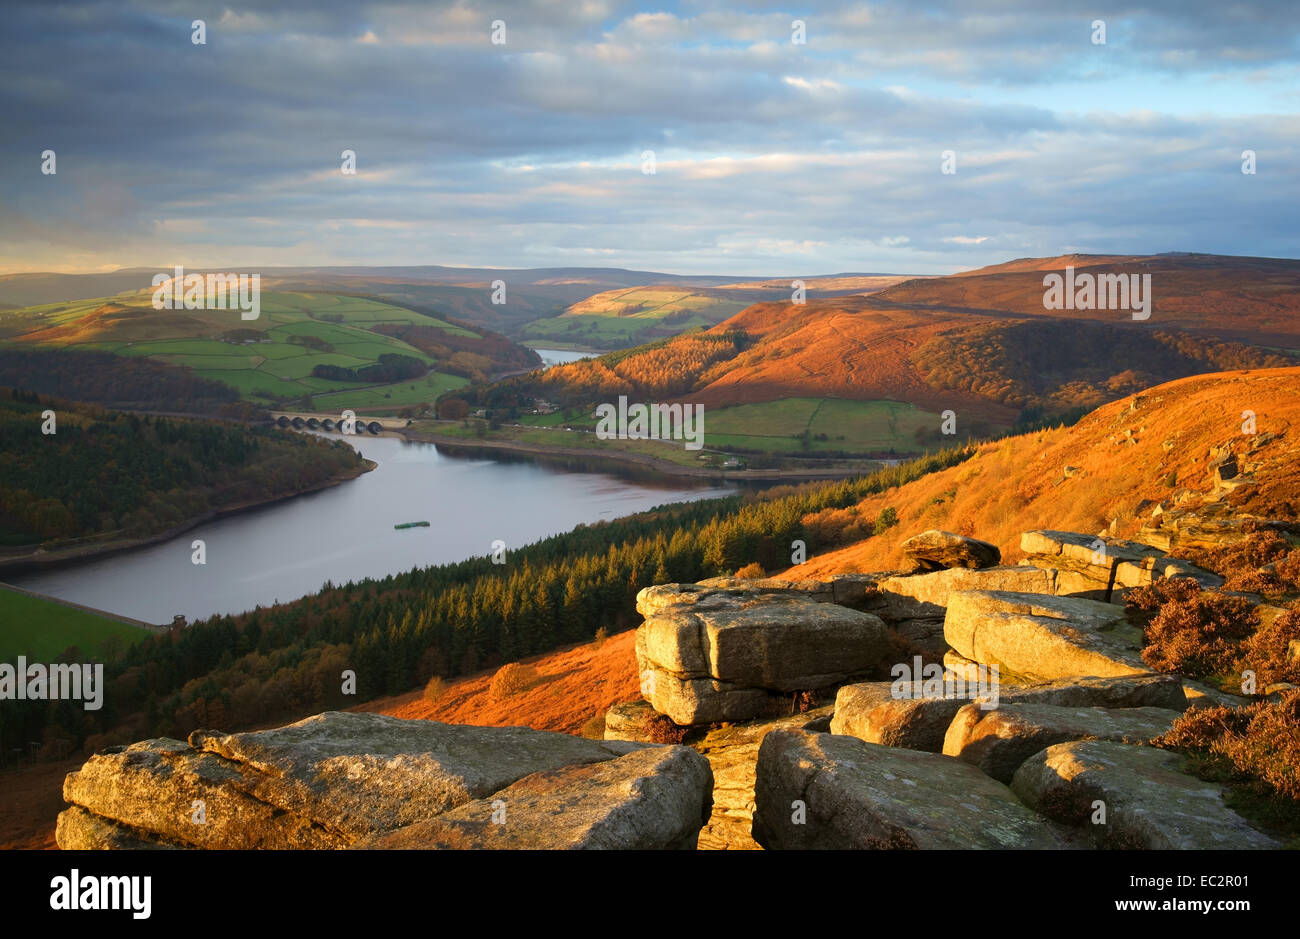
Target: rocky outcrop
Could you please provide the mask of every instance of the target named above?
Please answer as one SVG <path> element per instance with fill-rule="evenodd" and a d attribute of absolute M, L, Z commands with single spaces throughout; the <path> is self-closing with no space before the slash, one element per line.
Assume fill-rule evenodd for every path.
<path fill-rule="evenodd" d="M 901 546 L 905 558 L 912 562 L 916 570 L 931 571 L 953 568 L 986 568 L 998 565 L 1001 560 L 1001 552 L 994 544 L 942 530 L 929 530 L 905 539 Z"/>
<path fill-rule="evenodd" d="M 874 615 L 782 592 L 766 593 L 675 584 L 647 588 L 638 595 L 638 608 L 646 618 L 637 631 L 636 651 L 643 692 L 655 709 L 680 725 L 745 720 L 771 713 L 774 698 L 797 692 L 825 690 L 877 670 L 886 662 L 892 647 L 885 624 Z"/>
<path fill-rule="evenodd" d="M 1182 712 L 1168 709 L 1144 707 L 1121 709 L 1094 707 L 1068 707 L 1047 704 L 1002 702 L 996 709 L 986 710 L 978 704 L 967 704 L 958 711 L 948 728 L 943 743 L 942 753 L 970 763 L 1000 782 L 1010 783 L 1016 771 L 1027 758 L 1053 744 L 1088 738 L 1143 744 L 1168 730 Z"/>
<path fill-rule="evenodd" d="M 1079 827 L 1100 847 L 1154 849 L 1255 849 L 1279 847 L 1277 842 L 1253 828 L 1225 804 L 1219 788 L 1182 771 L 1183 757 L 1172 751 L 1105 741 L 1083 741 L 1056 744 L 1027 759 L 1014 776 L 1011 789 L 1029 806 L 1058 821 Z"/>
<path fill-rule="evenodd" d="M 878 597 L 866 608 L 891 623 L 915 618 L 932 617 L 943 618 L 953 592 L 974 590 L 1001 591 L 1055 595 L 1055 572 L 1027 565 L 1007 567 L 994 567 L 977 570 L 957 568 L 927 573 L 885 576 L 877 582 Z"/>
<path fill-rule="evenodd" d="M 936 659 L 941 657 L 947 648 L 943 630 L 943 622 L 950 595 L 956 591 L 977 590 L 1006 590 L 1018 592 L 1051 594 L 1055 592 L 1055 572 L 1023 565 L 1015 567 L 994 567 L 976 570 L 961 568 L 909 575 L 890 574 L 882 577 L 875 585 L 875 590 L 866 597 L 861 608 L 878 616 L 901 637 L 926 656 Z"/>
<path fill-rule="evenodd" d="M 564 805 L 578 788 L 591 794 L 624 792 L 620 804 L 593 805 L 586 822 L 575 818 L 570 834 L 575 846 L 608 837 L 610 831 L 630 831 L 628 818 L 644 817 L 643 839 L 622 846 L 665 846 L 653 830 L 664 820 L 665 802 L 692 804 L 699 823 L 708 815 L 712 783 L 706 760 L 688 748 L 661 748 L 617 741 L 597 741 L 517 727 L 493 728 L 399 719 L 376 714 L 329 712 L 274 730 L 229 735 L 198 730 L 188 740 L 151 740 L 97 754 L 64 781 L 64 798 L 73 805 L 61 823 L 69 847 L 110 840 L 103 833 L 115 826 L 138 840 L 201 848 L 338 848 L 436 818 L 471 804 L 501 800 L 503 792 L 529 778 L 534 803 L 524 802 L 522 822 L 546 792 L 554 805 Z M 525 847 L 537 831 L 522 823 L 516 832 L 489 829 L 481 846 Z M 449 817 L 450 828 L 431 828 L 455 838 L 470 837 L 476 815 Z M 573 768 L 609 764 L 604 773 L 583 775 Z M 677 753 L 666 764 L 640 752 Z M 575 835 L 581 829 L 604 834 Z M 413 846 L 411 832 L 401 846 Z"/>
<path fill-rule="evenodd" d="M 845 686 L 839 690 L 830 729 L 832 733 L 853 736 L 871 743 L 935 752 L 945 752 L 945 741 L 959 713 L 981 700 L 978 695 L 992 677 L 985 671 L 982 685 L 975 675 L 964 681 L 948 681 L 937 689 L 923 683 L 870 682 Z M 1018 685 L 998 684 L 995 699 L 986 696 L 982 701 L 1004 709 L 1008 704 L 1043 705 L 1064 709 L 1161 709 L 1161 713 L 1181 714 L 1187 703 L 1179 676 L 1153 674 L 1112 678 L 1071 678 Z M 976 714 L 991 715 L 996 711 L 975 706 Z"/>
<path fill-rule="evenodd" d="M 1140 658 L 1141 631 L 1127 623 L 1121 607 L 1086 599 L 994 591 L 970 591 L 951 594 L 943 631 L 950 646 L 961 656 L 981 663 L 999 665 L 1004 678 L 1046 679 L 1079 676 L 1106 677 L 1150 672 Z"/>
<path fill-rule="evenodd" d="M 1180 576 L 1193 577 L 1206 588 L 1222 586 L 1222 578 L 1182 560 L 1167 557 L 1163 550 L 1143 543 L 1106 537 L 1050 530 L 1036 530 L 1021 534 L 1021 548 L 1030 564 L 1056 571 L 1056 592 L 1061 595 L 1109 601 L 1122 598 L 1123 591 L 1131 587 L 1144 586 L 1162 578 Z"/>
<path fill-rule="evenodd" d="M 851 737 L 778 729 L 764 736 L 758 755 L 754 836 L 763 847 L 786 849 L 973 849 L 1061 848 L 1068 844 L 1050 823 L 1021 804 L 1008 788 L 966 763 L 942 755 L 875 745 Z"/>

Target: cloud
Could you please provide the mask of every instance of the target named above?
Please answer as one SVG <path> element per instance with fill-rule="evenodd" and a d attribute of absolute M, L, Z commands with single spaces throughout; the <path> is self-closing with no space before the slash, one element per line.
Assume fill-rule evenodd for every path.
<path fill-rule="evenodd" d="M 504 267 L 598 257 L 615 265 L 686 272 L 771 273 L 791 253 L 802 270 L 931 273 L 1075 247 L 1093 251 L 1199 250 L 1278 256 L 1300 254 L 1292 207 L 1300 200 L 1295 46 L 1300 8 L 1225 8 L 1199 0 L 1181 5 L 1099 3 L 1086 17 L 1026 0 L 1006 0 L 983 12 L 958 2 L 825 3 L 798 15 L 771 1 L 734 6 L 702 0 L 665 9 L 628 3 L 520 1 L 499 12 L 475 2 L 329 3 L 251 0 L 210 15 L 206 47 L 190 43 L 191 6 L 172 0 L 111 0 L 80 6 L 11 3 L 0 42 L 0 232 L 5 270 L 147 265 L 185 255 L 191 264 L 438 263 Z M 1091 44 L 1088 23 L 1107 19 L 1107 46 Z M 58 175 L 39 173 L 39 152 L 58 152 Z M 1240 174 L 1240 152 L 1257 151 L 1259 173 Z M 339 173 L 344 148 L 357 151 L 357 176 Z M 791 18 L 807 22 L 807 45 L 791 43 Z M 506 22 L 507 43 L 493 46 L 489 33 L 494 18 Z M 657 173 L 641 174 L 642 151 L 656 151 Z M 941 174 L 941 153 L 957 152 L 957 173 Z"/>

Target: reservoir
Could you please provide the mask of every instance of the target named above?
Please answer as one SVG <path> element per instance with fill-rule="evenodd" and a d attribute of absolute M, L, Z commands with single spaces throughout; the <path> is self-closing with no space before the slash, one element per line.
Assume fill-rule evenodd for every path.
<path fill-rule="evenodd" d="M 447 456 L 432 444 L 412 443 L 396 437 L 344 438 L 378 466 L 373 471 L 336 486 L 208 523 L 161 544 L 53 570 L 11 577 L 11 583 L 38 592 L 153 623 L 169 623 L 176 613 L 191 620 L 287 601 L 318 591 L 326 580 L 337 584 L 492 554 L 494 541 L 503 541 L 508 552 L 542 538 L 570 530 L 579 524 L 612 519 L 663 504 L 729 494 L 735 490 L 685 479 L 633 480 L 601 472 L 574 471 L 534 461 Z M 206 564 L 192 564 L 193 541 L 203 540 Z M 428 519 L 430 526 L 395 530 L 395 524 Z"/>
<path fill-rule="evenodd" d="M 568 363 L 594 357 L 601 353 L 567 350 L 556 350 L 537 347 L 533 349 L 541 358 L 544 366 L 551 366 Z"/>

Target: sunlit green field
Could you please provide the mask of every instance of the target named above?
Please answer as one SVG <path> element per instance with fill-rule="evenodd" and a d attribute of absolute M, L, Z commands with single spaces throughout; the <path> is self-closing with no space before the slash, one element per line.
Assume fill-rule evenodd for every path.
<path fill-rule="evenodd" d="M 467 384 L 467 380 L 461 377 L 434 372 L 421 379 L 368 388 L 361 388 L 340 392 L 315 394 L 313 400 L 316 406 L 329 410 L 349 408 L 368 414 L 379 415 L 406 405 L 434 402 L 441 394 Z M 323 385 L 334 384 L 318 379 L 309 379 L 310 382 L 318 382 Z"/>
<path fill-rule="evenodd" d="M 375 363 L 382 354 L 400 354 L 433 364 L 433 359 L 401 340 L 370 331 L 369 327 L 383 323 L 429 325 L 470 337 L 474 333 L 439 319 L 375 300 L 322 293 L 266 291 L 262 293 L 259 318 L 244 321 L 239 310 L 152 310 L 149 291 L 134 294 L 65 303 L 54 303 L 0 312 L 0 338 L 38 347 L 101 350 L 127 356 L 143 356 L 191 369 L 200 376 L 226 383 L 251 400 L 265 403 L 272 398 L 299 398 L 308 394 L 328 394 L 329 407 L 372 408 L 426 402 L 467 382 L 461 377 L 435 372 L 422 379 L 385 386 L 312 377 L 317 364 L 359 369 Z M 229 332 L 248 329 L 260 335 L 255 341 L 232 341 Z M 330 348 L 319 348 L 291 341 L 291 337 L 308 337 Z"/>
<path fill-rule="evenodd" d="M 599 348 L 626 347 L 721 322 L 749 305 L 748 301 L 682 289 L 654 286 L 601 293 L 571 307 L 564 315 L 536 320 L 526 325 L 521 332 L 522 338 L 532 343 L 547 341 Z"/>
<path fill-rule="evenodd" d="M 856 453 L 917 452 L 923 449 L 917 442 L 917 430 L 933 430 L 939 426 L 940 416 L 905 403 L 889 401 L 858 401 L 818 398 L 791 398 L 776 401 L 705 410 L 704 417 L 706 447 L 730 447 L 779 454 L 789 454 L 843 451 Z M 594 428 L 596 421 L 592 414 L 581 414 L 567 420 L 563 412 L 549 415 L 530 415 L 520 418 L 520 423 L 540 427 L 568 424 L 578 427 Z"/>

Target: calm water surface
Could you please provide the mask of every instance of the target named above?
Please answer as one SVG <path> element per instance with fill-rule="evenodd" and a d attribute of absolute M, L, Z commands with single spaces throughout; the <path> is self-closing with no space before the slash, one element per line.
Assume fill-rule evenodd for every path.
<path fill-rule="evenodd" d="M 508 551 L 583 523 L 615 518 L 666 503 L 707 498 L 735 491 L 674 480 L 663 484 L 634 481 L 598 472 L 576 472 L 536 462 L 453 457 L 439 453 L 434 445 L 413 443 L 394 437 L 346 438 L 379 467 L 359 478 L 331 488 L 204 525 L 163 544 L 62 569 L 10 578 L 21 587 L 151 622 L 166 623 L 179 612 L 191 620 L 219 613 L 233 613 L 316 592 L 326 580 L 341 583 L 490 554 L 493 540 L 505 541 Z M 206 543 L 206 565 L 193 565 L 191 543 L 198 538 Z M 427 519 L 431 527 L 394 531 L 394 524 Z"/>
<path fill-rule="evenodd" d="M 549 366 L 577 361 L 594 357 L 599 353 L 573 351 L 569 350 L 558 350 L 535 348 L 534 350 L 541 358 L 544 365 Z"/>

